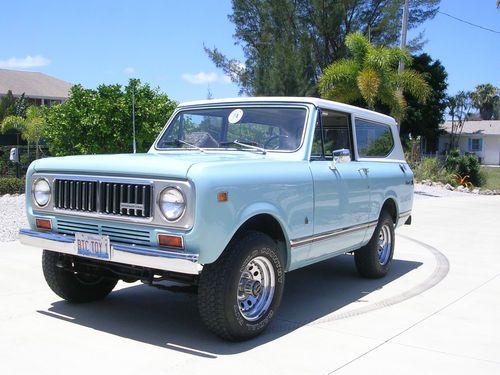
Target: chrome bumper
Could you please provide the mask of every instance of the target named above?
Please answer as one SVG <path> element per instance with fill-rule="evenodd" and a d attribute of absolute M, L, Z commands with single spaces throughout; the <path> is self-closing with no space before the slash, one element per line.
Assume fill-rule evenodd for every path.
<path fill-rule="evenodd" d="M 110 259 L 105 261 L 135 265 L 162 270 L 188 274 L 200 274 L 202 267 L 198 262 L 198 254 L 189 254 L 181 253 L 149 247 L 115 243 L 111 243 L 111 250 Z M 74 244 L 74 236 L 57 234 L 48 232 L 41 232 L 28 229 L 20 229 L 19 238 L 22 244 L 77 256 Z"/>

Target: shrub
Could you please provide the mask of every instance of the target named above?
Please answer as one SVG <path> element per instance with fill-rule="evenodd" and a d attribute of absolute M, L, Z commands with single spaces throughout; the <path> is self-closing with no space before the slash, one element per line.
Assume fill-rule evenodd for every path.
<path fill-rule="evenodd" d="M 452 173 L 449 172 L 440 162 L 437 158 L 425 158 L 419 163 L 415 163 L 412 167 L 414 173 L 415 179 L 419 181 L 426 180 L 431 180 L 431 181 L 454 184 L 455 180 Z"/>
<path fill-rule="evenodd" d="M 471 154 L 458 155 L 458 151 L 452 151 L 448 157 L 446 164 L 446 168 L 449 172 L 454 173 L 467 180 L 475 186 L 481 186 L 485 184 L 487 178 L 485 173 L 481 171 L 481 167 L 478 159 L 475 155 Z"/>
<path fill-rule="evenodd" d="M 25 191 L 25 179 L 23 178 L 7 177 L 3 178 L 0 178 L 0 195 L 7 194 L 23 194 Z"/>

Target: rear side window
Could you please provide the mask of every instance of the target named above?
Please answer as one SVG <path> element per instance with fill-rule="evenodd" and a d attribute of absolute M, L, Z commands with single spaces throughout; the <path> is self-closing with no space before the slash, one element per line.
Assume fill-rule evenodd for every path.
<path fill-rule="evenodd" d="M 390 153 L 394 145 L 394 143 L 390 126 L 382 124 L 370 122 L 362 119 L 355 119 L 356 135 L 356 140 L 359 157 L 385 157 Z"/>

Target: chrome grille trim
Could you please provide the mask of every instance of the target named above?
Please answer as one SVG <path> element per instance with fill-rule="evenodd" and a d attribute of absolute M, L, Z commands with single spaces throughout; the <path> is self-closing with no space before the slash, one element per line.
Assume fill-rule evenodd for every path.
<path fill-rule="evenodd" d="M 118 222 L 135 223 L 158 227 L 186 230 L 190 230 L 194 225 L 196 201 L 196 190 L 194 185 L 190 180 L 173 178 L 152 178 L 109 176 L 96 175 L 51 173 L 37 172 L 29 177 L 31 185 L 39 178 L 47 179 L 52 190 L 52 198 L 46 206 L 42 207 L 37 206 L 31 193 L 30 195 L 31 207 L 34 215 L 43 214 L 50 214 L 70 218 L 75 216 L 84 218 L 113 220 Z M 178 188 L 185 196 L 187 204 L 185 212 L 179 221 L 169 222 L 163 215 L 158 204 L 158 193 L 162 191 L 168 187 Z M 118 201 L 127 201 L 127 184 L 138 185 L 138 200 L 146 202 L 145 211 L 149 210 L 149 217 L 144 217 L 142 213 L 138 211 L 139 216 L 120 215 Z M 68 209 L 70 201 L 69 195 L 56 195 L 55 191 L 59 188 L 69 192 L 69 185 L 70 181 L 81 181 L 81 194 L 83 194 L 83 181 L 86 188 L 85 198 L 87 205 L 83 205 L 83 195 L 81 199 L 82 204 L 85 210 Z M 96 188 L 92 190 L 90 182 L 102 182 L 107 183 L 116 184 L 114 192 L 117 202 L 115 206 L 116 214 L 105 212 L 105 199 Z M 146 188 L 142 194 L 141 189 L 142 185 L 151 186 L 150 197 Z M 133 204 L 126 208 L 135 209 L 139 211 L 140 207 Z M 62 181 L 56 184 L 55 180 Z M 104 210 L 99 209 L 104 206 Z"/>
<path fill-rule="evenodd" d="M 147 218 L 151 217 L 151 201 L 153 196 L 152 192 L 153 188 L 152 184 L 132 182 L 120 182 L 106 181 L 105 179 L 87 180 L 80 180 L 60 178 L 54 179 L 55 208 L 61 210 L 80 211 L 92 213 L 99 213 L 107 215 L 117 215 L 130 217 Z M 122 204 L 128 205 L 129 207 L 121 209 Z M 125 189 L 126 194 L 122 194 Z"/>

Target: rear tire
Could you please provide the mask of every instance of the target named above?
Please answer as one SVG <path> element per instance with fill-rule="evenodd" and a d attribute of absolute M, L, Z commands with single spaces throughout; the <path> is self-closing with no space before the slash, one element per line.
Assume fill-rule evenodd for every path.
<path fill-rule="evenodd" d="M 272 239 L 268 235 L 254 231 L 247 231 L 230 243 L 224 252 L 216 262 L 204 266 L 200 279 L 198 294 L 198 305 L 201 318 L 210 331 L 227 340 L 234 341 L 242 341 L 256 336 L 266 329 L 275 315 L 280 304 L 284 286 L 285 277 L 283 256 Z"/>
<path fill-rule="evenodd" d="M 105 278 L 101 276 L 75 273 L 56 266 L 60 258 L 61 254 L 52 251 L 44 250 L 42 257 L 42 267 L 44 276 L 47 283 L 54 293 L 60 297 L 70 302 L 78 303 L 95 301 L 104 298 L 111 292 L 118 282 L 118 278 Z"/>
<path fill-rule="evenodd" d="M 392 218 L 388 212 L 382 211 L 376 228 L 369 242 L 365 246 L 354 252 L 354 257 L 357 270 L 362 277 L 371 278 L 380 278 L 385 276 L 388 272 L 392 264 L 395 243 L 394 224 Z"/>

